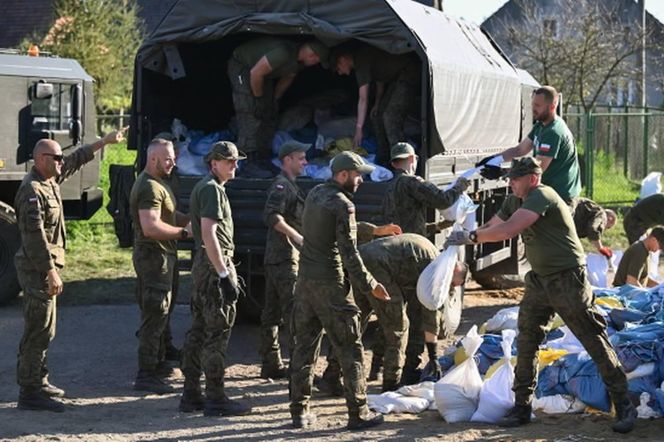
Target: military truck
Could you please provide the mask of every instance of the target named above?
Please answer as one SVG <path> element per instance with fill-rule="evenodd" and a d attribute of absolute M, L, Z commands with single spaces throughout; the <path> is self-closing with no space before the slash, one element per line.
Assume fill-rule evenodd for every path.
<path fill-rule="evenodd" d="M 20 246 L 20 239 L 13 207 L 15 195 L 23 178 L 32 166 L 32 149 L 39 139 L 48 138 L 59 142 L 65 155 L 81 145 L 95 141 L 96 118 L 93 91 L 93 80 L 75 60 L 54 57 L 22 55 L 14 51 L 0 50 L 0 94 L 3 98 L 0 131 L 0 303 L 13 299 L 20 291 L 13 260 L 16 252 Z M 99 156 L 92 160 L 61 186 L 61 191 L 66 219 L 89 219 L 102 204 L 102 190 L 96 187 L 99 180 Z"/>
<path fill-rule="evenodd" d="M 538 85 L 526 72 L 518 71 L 486 35 L 475 24 L 449 16 L 438 10 L 409 0 L 287 1 L 268 0 L 259 2 L 175 1 L 159 25 L 143 43 L 136 57 L 129 148 L 138 150 L 139 168 L 144 164 L 146 147 L 152 137 L 161 131 L 168 131 L 175 117 L 189 127 L 207 131 L 226 129 L 235 114 L 225 65 L 235 47 L 257 35 L 271 35 L 299 39 L 317 38 L 330 47 L 352 41 L 373 46 L 393 54 L 416 54 L 421 66 L 421 92 L 418 97 L 420 175 L 440 186 L 450 183 L 482 157 L 515 145 L 531 126 L 530 104 L 531 92 Z M 263 289 L 262 266 L 266 229 L 261 216 L 269 180 L 237 178 L 226 184 L 235 222 L 236 260 L 248 286 L 244 310 L 260 310 Z M 354 77 L 342 77 L 318 66 L 300 72 L 279 105 L 284 109 L 323 89 L 343 90 L 348 96 L 348 108 L 354 109 L 357 98 L 357 87 Z M 468 248 L 466 257 L 476 275 L 518 273 L 518 245 L 515 240 Z M 507 191 L 506 181 L 486 181 L 476 175 L 470 194 L 480 205 L 477 215 L 480 223 L 493 216 Z M 358 219 L 380 222 L 380 206 L 386 182 L 364 182 L 355 198 Z M 458 292 L 446 307 L 446 330 L 455 331 L 460 319 L 462 291 Z M 199 176 L 179 176 L 179 200 L 182 210 L 187 210 L 189 193 Z M 300 184 L 307 190 L 319 183 L 315 180 L 303 179 Z M 430 221 L 440 219 L 440 213 L 431 210 Z M 445 238 L 439 234 L 435 239 L 440 246 Z"/>

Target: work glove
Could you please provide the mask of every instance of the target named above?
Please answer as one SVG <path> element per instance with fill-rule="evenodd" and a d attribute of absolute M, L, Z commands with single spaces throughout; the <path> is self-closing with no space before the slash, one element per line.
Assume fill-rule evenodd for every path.
<path fill-rule="evenodd" d="M 230 275 L 225 277 L 219 277 L 218 286 L 224 301 L 224 304 L 235 302 L 239 297 L 239 289 L 237 285 L 231 280 Z"/>
<path fill-rule="evenodd" d="M 605 246 L 598 249 L 599 253 L 604 256 L 608 259 L 612 258 L 613 254 L 612 250 L 608 247 Z"/>
<path fill-rule="evenodd" d="M 480 171 L 480 175 L 487 179 L 492 180 L 496 180 L 501 178 L 505 175 L 506 171 L 498 166 L 485 165 Z"/>
<path fill-rule="evenodd" d="M 467 190 L 471 183 L 469 180 L 463 177 L 459 177 L 453 187 L 459 189 L 460 189 L 461 192 L 465 192 Z"/>
<path fill-rule="evenodd" d="M 428 375 L 436 381 L 442 377 L 442 369 L 439 362 L 437 352 L 437 344 L 427 342 L 426 347 L 428 352 L 429 360 L 424 370 Z"/>
<path fill-rule="evenodd" d="M 465 230 L 458 230 L 456 231 L 452 231 L 445 241 L 444 247 L 447 248 L 450 246 L 461 245 L 471 245 L 476 243 L 471 240 L 470 236 L 472 232 Z"/>

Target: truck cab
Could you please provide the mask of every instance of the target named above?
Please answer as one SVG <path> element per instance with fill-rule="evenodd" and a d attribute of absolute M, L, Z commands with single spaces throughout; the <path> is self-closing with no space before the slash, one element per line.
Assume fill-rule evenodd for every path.
<path fill-rule="evenodd" d="M 13 262 L 14 255 L 21 245 L 13 207 L 15 195 L 22 180 L 32 166 L 32 150 L 39 139 L 53 139 L 61 145 L 65 156 L 81 145 L 95 140 L 96 118 L 93 91 L 93 80 L 75 60 L 43 56 L 29 56 L 10 51 L 0 52 L 0 91 L 3 98 L 3 105 L 0 113 L 3 123 L 0 127 L 0 302 L 12 300 L 20 291 Z M 102 204 L 102 192 L 97 186 L 99 179 L 99 158 L 97 157 L 60 186 L 66 219 L 89 219 Z"/>
<path fill-rule="evenodd" d="M 524 81 L 528 73 L 520 73 L 475 24 L 449 16 L 438 10 L 412 1 L 369 0 L 328 2 L 316 1 L 212 2 L 196 3 L 176 1 L 158 26 L 140 48 L 136 58 L 129 148 L 138 150 L 139 168 L 145 164 L 145 148 L 157 133 L 170 130 L 174 118 L 189 127 L 208 132 L 232 128 L 235 112 L 225 64 L 238 44 L 261 35 L 273 35 L 300 41 L 316 38 L 330 47 L 349 42 L 370 45 L 392 54 L 413 54 L 421 70 L 421 90 L 417 97 L 418 110 L 410 116 L 420 159 L 419 175 L 439 186 L 449 184 L 481 158 L 517 144 L 533 123 L 528 115 L 530 94 L 537 82 Z M 233 212 L 238 270 L 247 281 L 248 297 L 244 302 L 251 308 L 260 309 L 263 289 L 262 268 L 266 229 L 261 216 L 270 179 L 235 178 L 226 185 Z M 357 101 L 357 87 L 354 76 L 340 76 L 319 65 L 300 72 L 281 101 L 280 108 L 284 110 L 321 91 L 342 91 L 351 116 Z M 501 262 L 500 274 L 518 271 L 518 248 L 515 240 L 469 248 L 465 256 L 474 272 L 484 272 Z M 469 193 L 480 205 L 477 220 L 480 224 L 494 215 L 508 190 L 506 181 L 487 181 L 476 175 Z M 358 219 L 381 223 L 380 207 L 387 182 L 364 182 L 355 197 Z M 187 212 L 189 192 L 200 176 L 180 175 L 176 177 L 180 209 Z M 306 191 L 321 181 L 304 177 L 299 183 Z M 429 215 L 430 221 L 441 220 L 440 212 L 432 210 Z M 442 248 L 444 234 L 432 238 Z"/>

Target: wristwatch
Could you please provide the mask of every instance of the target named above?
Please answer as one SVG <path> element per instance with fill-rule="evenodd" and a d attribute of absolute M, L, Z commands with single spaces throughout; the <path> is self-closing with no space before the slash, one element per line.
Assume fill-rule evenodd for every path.
<path fill-rule="evenodd" d="M 473 243 L 477 243 L 478 237 L 477 238 L 477 233 L 474 229 L 474 231 L 469 232 L 469 238 Z"/>
<path fill-rule="evenodd" d="M 180 239 L 182 239 L 183 240 L 188 238 L 188 232 L 184 227 L 180 232 Z"/>

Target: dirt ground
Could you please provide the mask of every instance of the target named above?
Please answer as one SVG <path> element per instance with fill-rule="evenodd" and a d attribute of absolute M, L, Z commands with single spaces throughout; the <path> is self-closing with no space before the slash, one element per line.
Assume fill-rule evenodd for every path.
<path fill-rule="evenodd" d="M 520 428 L 509 430 L 482 424 L 446 424 L 435 410 L 417 415 L 387 415 L 385 424 L 370 431 L 356 433 L 345 430 L 346 416 L 343 399 L 314 396 L 311 409 L 320 417 L 315 427 L 308 431 L 291 429 L 288 409 L 287 382 L 260 380 L 257 350 L 259 336 L 257 325 L 238 322 L 231 337 L 227 386 L 230 397 L 242 398 L 254 407 L 255 412 L 249 416 L 226 418 L 206 418 L 199 414 L 182 414 L 177 411 L 179 395 L 144 395 L 131 389 L 136 370 L 136 340 L 134 333 L 138 324 L 138 309 L 125 301 L 132 298 L 126 282 L 114 285 L 106 281 L 107 290 L 99 303 L 82 305 L 63 299 L 58 312 L 58 332 L 49 352 L 51 382 L 67 390 L 67 411 L 61 414 L 16 410 L 18 388 L 15 382 L 16 354 L 22 328 L 21 301 L 0 309 L 0 380 L 0 439 L 27 441 L 140 441 L 287 440 L 344 441 L 369 440 L 437 440 L 448 441 L 501 440 L 605 441 L 614 440 L 661 440 L 662 421 L 639 421 L 636 430 L 627 437 L 618 437 L 610 429 L 611 418 L 607 415 L 539 416 L 536 422 Z M 474 324 L 481 324 L 500 308 L 518 303 L 518 292 L 486 292 L 471 290 L 466 295 L 463 322 L 458 333 L 463 334 Z M 190 320 L 187 304 L 178 304 L 172 320 L 176 342 L 180 346 Z M 379 393 L 379 382 L 369 384 L 369 393 Z M 85 292 L 86 284 L 79 284 L 75 290 Z M 173 379 L 180 390 L 183 379 Z M 96 287 L 88 286 L 89 292 L 98 291 L 97 280 Z M 324 361 L 319 361 L 317 371 L 322 371 Z M 115 297 L 120 303 L 108 302 Z M 72 294 L 66 291 L 62 298 Z"/>

